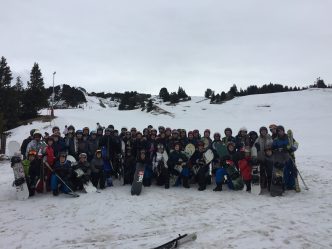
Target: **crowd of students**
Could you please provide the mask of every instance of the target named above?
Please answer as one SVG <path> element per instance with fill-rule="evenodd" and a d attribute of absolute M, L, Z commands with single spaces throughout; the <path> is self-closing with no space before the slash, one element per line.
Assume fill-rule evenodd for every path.
<path fill-rule="evenodd" d="M 39 130 L 31 130 L 30 136 L 23 141 L 21 148 L 21 152 L 24 157 L 23 163 L 30 194 L 41 191 L 37 183 L 42 179 L 48 191 L 52 191 L 55 196 L 62 192 L 67 193 L 71 191 L 82 190 L 86 182 L 91 181 L 93 185 L 99 189 L 113 186 L 113 179 L 119 179 L 125 184 L 132 184 L 137 163 L 143 164 L 145 169 L 143 180 L 143 186 L 150 186 L 155 183 L 167 189 L 171 186 L 182 186 L 186 189 L 197 184 L 199 192 L 205 190 L 207 185 L 215 181 L 214 191 L 222 191 L 224 183 L 232 190 L 242 189 L 245 184 L 247 192 L 251 191 L 252 165 L 260 165 L 260 185 L 263 190 L 270 191 L 273 167 L 277 164 L 283 167 L 283 180 L 285 189 L 295 189 L 295 184 L 297 172 L 294 162 L 294 154 L 299 144 L 295 141 L 290 142 L 283 126 L 273 124 L 268 127 L 261 127 L 258 132 L 252 131 L 248 132 L 246 128 L 241 128 L 235 136 L 231 128 L 225 128 L 223 138 L 219 132 L 212 134 L 208 128 L 201 135 L 199 130 L 187 131 L 183 129 L 173 129 L 160 126 L 156 129 L 150 125 L 141 132 L 135 128 L 116 130 L 112 124 L 105 128 L 98 123 L 97 129 L 91 130 L 87 127 L 75 130 L 73 125 L 66 126 L 62 132 L 58 126 L 53 127 L 51 135 L 46 132 L 43 136 Z M 69 157 L 75 158 L 76 163 L 69 159 Z"/>

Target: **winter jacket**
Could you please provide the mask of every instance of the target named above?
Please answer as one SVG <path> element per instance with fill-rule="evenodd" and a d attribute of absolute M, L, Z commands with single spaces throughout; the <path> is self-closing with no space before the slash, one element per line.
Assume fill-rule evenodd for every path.
<path fill-rule="evenodd" d="M 98 173 L 103 170 L 104 162 L 102 158 L 100 158 L 94 157 L 91 162 L 90 165 L 91 163 L 91 171 L 94 173 Z"/>
<path fill-rule="evenodd" d="M 271 147 L 273 142 L 272 137 L 268 134 L 265 136 L 260 135 L 255 142 L 254 145 L 251 150 L 255 152 L 252 152 L 252 154 L 257 155 L 257 158 L 258 162 L 264 160 L 265 156 L 264 152 L 267 147 Z"/>
<path fill-rule="evenodd" d="M 252 168 L 250 164 L 250 157 L 244 157 L 244 158 L 239 160 L 238 163 L 239 170 L 243 180 L 246 181 L 248 181 L 252 179 Z"/>
<path fill-rule="evenodd" d="M 44 161 L 45 161 L 49 164 L 48 165 L 52 167 L 55 162 L 54 150 L 52 146 L 47 146 L 45 150 L 45 154 Z"/>
<path fill-rule="evenodd" d="M 46 144 L 44 141 L 41 141 L 37 142 L 36 140 L 32 140 L 27 146 L 26 154 L 26 158 L 28 158 L 28 155 L 29 151 L 33 150 L 37 152 L 39 157 L 40 156 L 41 156 L 47 145 Z"/>

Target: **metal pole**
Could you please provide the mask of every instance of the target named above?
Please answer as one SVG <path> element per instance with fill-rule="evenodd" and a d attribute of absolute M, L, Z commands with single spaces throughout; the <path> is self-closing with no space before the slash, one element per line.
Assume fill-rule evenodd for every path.
<path fill-rule="evenodd" d="M 52 101 L 51 116 L 53 119 L 54 117 L 54 98 L 55 94 L 54 89 L 54 81 L 56 72 L 53 72 L 53 88 Z"/>

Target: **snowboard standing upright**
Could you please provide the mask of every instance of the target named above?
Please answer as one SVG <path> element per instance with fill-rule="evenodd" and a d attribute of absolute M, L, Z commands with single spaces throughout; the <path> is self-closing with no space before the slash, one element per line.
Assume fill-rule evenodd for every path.
<path fill-rule="evenodd" d="M 251 189 L 251 193 L 259 195 L 261 193 L 260 176 L 260 165 L 259 165 L 255 164 L 257 165 L 252 165 L 252 174 Z"/>
<path fill-rule="evenodd" d="M 271 181 L 270 192 L 271 196 L 275 197 L 276 196 L 281 196 L 284 191 L 283 175 L 284 165 L 279 163 L 275 162 L 273 166 L 272 173 L 272 177 Z"/>
<path fill-rule="evenodd" d="M 134 179 L 132 185 L 131 191 L 131 195 L 140 195 L 142 188 L 144 174 L 145 168 L 144 164 L 140 163 L 137 163 L 136 166 L 136 170 L 134 175 Z"/>
<path fill-rule="evenodd" d="M 19 151 L 20 147 L 19 143 L 15 141 L 11 141 L 8 145 L 10 156 L 12 156 L 11 161 L 11 166 L 13 170 L 15 181 L 14 179 L 13 185 L 16 189 L 16 196 L 18 200 L 24 200 L 28 199 L 29 195 L 29 190 L 26 181 L 26 179 L 22 162 L 21 155 Z"/>

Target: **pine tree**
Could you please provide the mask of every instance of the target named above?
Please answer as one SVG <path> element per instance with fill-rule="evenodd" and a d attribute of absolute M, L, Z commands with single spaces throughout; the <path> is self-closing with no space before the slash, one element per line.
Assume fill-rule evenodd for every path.
<path fill-rule="evenodd" d="M 232 84 L 234 85 L 230 88 L 229 93 L 230 95 L 234 97 L 238 95 L 238 90 L 236 84 Z"/>
<path fill-rule="evenodd" d="M 11 88 L 12 74 L 11 70 L 7 63 L 5 57 L 1 57 L 0 64 L 0 104 L 1 124 L 3 128 L 3 130 L 7 130 L 11 128 L 13 122 L 11 121 L 11 117 L 12 113 L 11 112 L 12 92 Z"/>
<path fill-rule="evenodd" d="M 23 118 L 32 118 L 37 116 L 39 110 L 48 106 L 48 102 L 47 97 L 46 90 L 44 87 L 44 83 L 41 71 L 40 70 L 38 63 L 34 63 L 34 65 L 31 71 L 30 76 L 30 80 L 27 85 L 28 85 L 24 98 L 23 107 L 24 112 L 22 115 Z"/>
<path fill-rule="evenodd" d="M 212 94 L 213 91 L 209 88 L 205 91 L 205 96 L 204 94 L 205 98 L 210 98 Z"/>
<path fill-rule="evenodd" d="M 159 97 L 165 102 L 170 101 L 170 95 L 167 89 L 168 88 L 163 87 L 163 89 L 162 87 L 159 93 Z"/>
<path fill-rule="evenodd" d="M 182 87 L 179 87 L 178 90 L 177 94 L 180 99 L 184 99 L 188 97 L 188 96 L 185 91 Z"/>
<path fill-rule="evenodd" d="M 10 68 L 7 64 L 6 58 L 2 56 L 0 62 L 0 90 L 2 90 L 6 88 L 9 88 L 11 84 L 12 79 L 12 73 Z"/>

